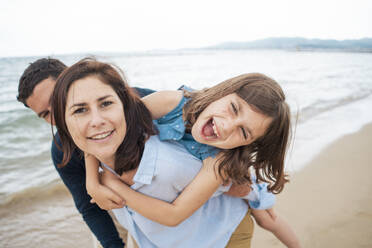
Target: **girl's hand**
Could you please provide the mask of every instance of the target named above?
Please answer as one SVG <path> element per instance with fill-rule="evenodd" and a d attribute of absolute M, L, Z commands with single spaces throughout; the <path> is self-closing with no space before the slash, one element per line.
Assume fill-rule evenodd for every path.
<path fill-rule="evenodd" d="M 90 195 L 92 198 L 90 202 L 92 203 L 96 203 L 101 209 L 108 210 L 116 209 L 121 208 L 125 206 L 125 200 L 124 200 L 117 194 L 109 188 L 105 186 L 101 185 L 99 185 L 94 192 Z"/>
<path fill-rule="evenodd" d="M 125 206 L 125 200 L 122 198 L 115 192 L 108 187 L 104 185 L 100 184 L 98 184 L 88 192 L 91 197 L 92 197 L 91 202 L 92 203 L 96 203 L 101 209 L 108 210 L 114 209 L 121 208 Z M 102 173 L 105 174 L 107 173 Z"/>
<path fill-rule="evenodd" d="M 224 193 L 230 196 L 237 197 L 241 197 L 245 196 L 249 194 L 251 190 L 250 184 L 238 185 L 234 184 L 230 187 L 229 191 L 228 191 Z"/>

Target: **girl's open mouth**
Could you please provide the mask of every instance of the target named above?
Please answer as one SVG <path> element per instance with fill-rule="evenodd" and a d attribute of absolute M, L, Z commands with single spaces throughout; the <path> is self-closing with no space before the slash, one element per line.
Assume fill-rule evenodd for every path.
<path fill-rule="evenodd" d="M 215 139 L 219 137 L 219 135 L 215 122 L 213 118 L 210 118 L 205 124 L 202 128 L 201 132 L 203 136 L 207 139 Z"/>

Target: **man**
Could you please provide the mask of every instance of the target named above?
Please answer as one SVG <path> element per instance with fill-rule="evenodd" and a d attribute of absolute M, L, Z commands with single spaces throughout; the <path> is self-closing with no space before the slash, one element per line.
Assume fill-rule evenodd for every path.
<path fill-rule="evenodd" d="M 117 231 L 113 221 L 107 211 L 101 209 L 95 204 L 90 203 L 91 198 L 86 191 L 85 182 L 85 163 L 79 151 L 74 151 L 71 159 L 65 167 L 61 168 L 57 166 L 62 160 L 63 154 L 56 144 L 52 141 L 51 153 L 54 165 L 62 180 L 71 193 L 76 207 L 82 216 L 85 222 L 100 242 L 103 247 L 107 247 L 114 248 L 118 247 L 122 248 L 124 244 Z M 49 58 L 43 58 L 35 61 L 28 66 L 19 80 L 19 84 L 17 100 L 21 102 L 37 114 L 37 116 L 43 119 L 48 123 L 53 124 L 53 119 L 51 115 L 50 98 L 54 89 L 57 77 L 67 67 L 61 61 Z M 152 93 L 152 90 L 136 88 L 137 92 L 142 96 Z M 59 141 L 58 133 L 55 138 Z"/>

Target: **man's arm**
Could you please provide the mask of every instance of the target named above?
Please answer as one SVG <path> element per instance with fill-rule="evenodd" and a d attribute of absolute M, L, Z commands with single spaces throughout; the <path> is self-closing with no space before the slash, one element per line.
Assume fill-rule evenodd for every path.
<path fill-rule="evenodd" d="M 76 207 L 82 216 L 88 226 L 100 242 L 103 247 L 110 247 L 114 248 L 118 247 L 122 248 L 124 245 L 109 214 L 104 210 L 100 209 L 96 204 L 91 204 L 90 201 L 91 197 L 87 194 L 85 182 L 86 178 L 84 160 L 82 155 L 78 151 L 74 151 L 71 159 L 67 165 L 59 169 L 57 165 L 61 163 L 63 156 L 63 152 L 59 149 L 53 140 L 51 151 L 52 159 L 56 169 L 65 185 L 66 185 L 72 195 Z M 59 136 L 56 133 L 56 141 L 60 144 Z"/>

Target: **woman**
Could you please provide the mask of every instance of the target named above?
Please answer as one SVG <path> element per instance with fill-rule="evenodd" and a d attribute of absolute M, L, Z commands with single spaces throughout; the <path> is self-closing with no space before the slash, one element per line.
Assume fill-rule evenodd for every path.
<path fill-rule="evenodd" d="M 85 59 L 75 64 L 63 72 L 58 79 L 53 95 L 52 106 L 56 124 L 61 140 L 64 157 L 61 166 L 65 165 L 77 145 L 85 153 L 93 155 L 117 173 L 124 182 L 139 192 L 170 202 L 182 191 L 198 172 L 201 166 L 201 162 L 193 157 L 180 145 L 164 142 L 160 142 L 154 131 L 150 114 L 139 98 L 134 95 L 121 76 L 112 66 L 89 59 Z M 247 205 L 243 200 L 223 195 L 212 198 L 189 218 L 176 227 L 167 227 L 151 221 L 126 207 L 113 211 L 119 221 L 135 239 L 140 247 L 226 247 L 238 247 L 242 245 L 249 248 L 252 229 L 252 222 L 249 217 L 244 218 L 247 212 Z M 237 233 L 231 235 L 235 229 L 246 234 Z"/>

